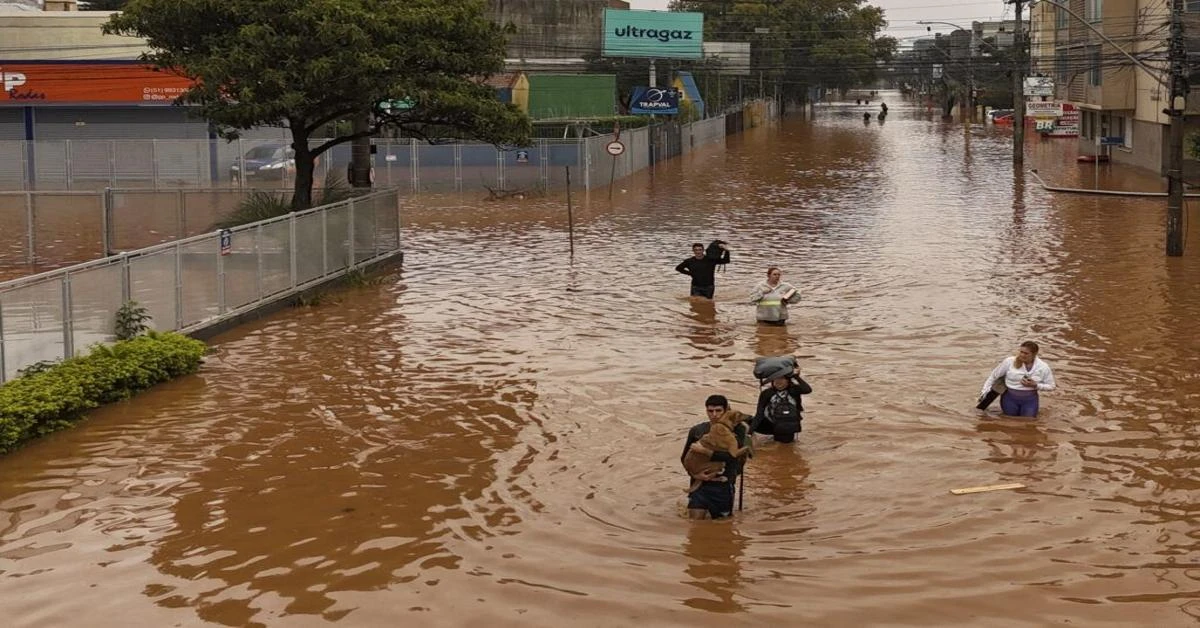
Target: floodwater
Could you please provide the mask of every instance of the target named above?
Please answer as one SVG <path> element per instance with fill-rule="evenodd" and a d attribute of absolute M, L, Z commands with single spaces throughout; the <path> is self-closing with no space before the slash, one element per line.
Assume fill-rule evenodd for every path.
<path fill-rule="evenodd" d="M 887 123 L 863 122 L 855 106 L 825 107 L 814 122 L 792 118 L 619 183 L 611 205 L 605 192 L 575 198 L 575 257 L 569 260 L 564 198 L 408 210 L 406 269 L 375 285 L 343 291 L 315 307 L 288 310 L 221 336 L 201 373 L 167 384 L 0 459 L 0 608 L 8 626 L 320 626 L 383 626 L 412 621 L 431 626 L 1019 626 L 1193 626 L 1200 622 L 1200 438 L 1196 409 L 1200 400 L 1200 239 L 1191 233 L 1185 258 L 1164 257 L 1165 200 L 1052 195 L 1012 169 L 1009 130 L 949 123 L 895 101 Z M 683 514 L 682 440 L 711 392 L 753 401 L 753 357 L 796 351 L 811 385 L 803 433 L 795 445 L 763 444 L 748 467 L 743 510 L 730 522 L 689 522 Z M 1035 422 L 978 415 L 973 406 L 987 372 L 1023 339 L 1037 340 L 1060 382 Z M 692 241 L 729 240 L 734 262 L 718 278 L 716 304 L 689 303 L 686 278 L 672 271 Z M 804 294 L 786 329 L 756 327 L 746 295 L 772 263 Z M 1074 139 L 1030 140 L 1028 163 L 1052 183 L 1091 185 L 1092 168 L 1074 163 Z M 1012 482 L 1028 488 L 955 496 L 949 489 Z M 1153 186 L 1156 180 L 1114 168 L 1104 181 Z"/>

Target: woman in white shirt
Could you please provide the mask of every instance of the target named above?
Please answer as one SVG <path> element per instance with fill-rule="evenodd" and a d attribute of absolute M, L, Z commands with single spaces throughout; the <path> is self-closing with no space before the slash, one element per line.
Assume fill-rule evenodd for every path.
<path fill-rule="evenodd" d="M 991 372 L 982 389 L 981 396 L 986 395 L 997 381 L 1003 381 L 1005 389 L 1000 398 L 1002 412 L 1007 416 L 1036 417 L 1039 409 L 1038 391 L 1049 391 L 1057 388 L 1049 365 L 1037 357 L 1039 347 L 1035 342 L 1027 341 L 1021 344 L 1016 355 L 1006 358 Z"/>
<path fill-rule="evenodd" d="M 788 317 L 787 304 L 799 302 L 800 298 L 798 291 L 795 287 L 788 283 L 781 281 L 781 270 L 777 267 L 769 267 L 767 274 L 767 280 L 756 287 L 751 295 L 750 302 L 757 306 L 756 317 L 758 322 L 779 325 L 785 324 Z"/>

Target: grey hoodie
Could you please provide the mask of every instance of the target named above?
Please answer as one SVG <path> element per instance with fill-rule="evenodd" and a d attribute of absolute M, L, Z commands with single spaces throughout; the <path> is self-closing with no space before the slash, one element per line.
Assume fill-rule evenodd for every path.
<path fill-rule="evenodd" d="M 764 281 L 755 288 L 751 296 L 750 303 L 757 305 L 756 315 L 757 321 L 772 322 L 786 321 L 788 317 L 787 304 L 800 302 L 800 295 L 797 289 L 789 283 L 782 281 L 773 288 Z M 785 300 L 782 296 L 793 290 L 792 295 Z"/>

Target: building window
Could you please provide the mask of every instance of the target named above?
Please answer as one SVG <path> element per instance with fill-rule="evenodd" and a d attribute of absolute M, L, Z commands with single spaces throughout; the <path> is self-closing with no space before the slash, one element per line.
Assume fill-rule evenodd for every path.
<path fill-rule="evenodd" d="M 1065 86 L 1069 83 L 1070 77 L 1069 54 L 1069 50 L 1065 49 L 1060 49 L 1056 51 L 1055 60 L 1055 73 L 1058 85 Z"/>
<path fill-rule="evenodd" d="M 1090 57 L 1089 80 L 1088 84 L 1091 86 L 1101 86 L 1103 78 L 1103 69 L 1101 63 L 1101 46 L 1093 46 L 1090 50 L 1089 59 Z"/>
<path fill-rule="evenodd" d="M 1094 22 L 1102 20 L 1103 6 L 1103 0 L 1085 0 L 1085 19 Z"/>
<path fill-rule="evenodd" d="M 1069 15 L 1065 9 L 1061 8 L 1056 8 L 1055 11 L 1056 15 L 1055 24 L 1056 29 L 1061 30 L 1069 27 Z M 1200 0 L 1194 0 L 1199 4 L 1200 4 Z"/>
<path fill-rule="evenodd" d="M 1187 12 L 1200 13 L 1200 0 L 1185 0 L 1185 11 Z"/>

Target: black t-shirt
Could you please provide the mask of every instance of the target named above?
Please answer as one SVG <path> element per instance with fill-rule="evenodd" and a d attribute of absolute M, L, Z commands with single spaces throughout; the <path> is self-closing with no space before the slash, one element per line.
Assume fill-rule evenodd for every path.
<path fill-rule="evenodd" d="M 727 452 L 721 451 L 713 454 L 711 459 L 715 461 L 722 461 L 726 463 L 724 474 L 731 484 L 740 472 L 745 458 L 735 458 Z M 710 431 L 712 422 L 705 422 L 695 425 L 689 432 L 681 457 L 681 465 L 692 444 L 698 441 Z M 737 424 L 734 431 L 739 447 L 746 447 L 748 430 L 745 422 Z"/>
<path fill-rule="evenodd" d="M 691 276 L 693 286 L 715 286 L 715 266 L 720 263 L 729 263 L 729 251 L 723 251 L 722 257 L 718 260 L 707 257 L 697 258 L 693 256 L 685 259 L 676 267 L 676 271 Z"/>

